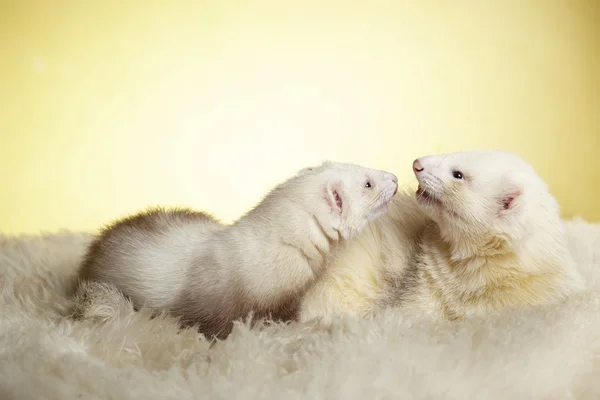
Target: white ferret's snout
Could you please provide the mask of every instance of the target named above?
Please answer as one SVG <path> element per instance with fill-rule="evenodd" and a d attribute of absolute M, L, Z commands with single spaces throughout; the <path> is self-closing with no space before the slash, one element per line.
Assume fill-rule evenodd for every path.
<path fill-rule="evenodd" d="M 417 179 L 420 187 L 424 190 L 431 194 L 436 196 L 440 196 L 443 191 L 443 182 L 439 178 L 432 174 L 428 173 L 424 173 L 417 176 Z"/>
<path fill-rule="evenodd" d="M 418 182 L 422 189 L 434 194 L 440 193 L 443 189 L 444 183 L 441 179 L 434 174 L 434 170 L 427 162 L 428 157 L 418 158 L 419 159 L 414 160 L 413 165 L 413 171 Z"/>
<path fill-rule="evenodd" d="M 421 162 L 420 159 L 416 159 L 413 163 L 413 170 L 415 174 L 416 175 L 417 175 L 423 171 L 424 171 L 424 167 Z"/>

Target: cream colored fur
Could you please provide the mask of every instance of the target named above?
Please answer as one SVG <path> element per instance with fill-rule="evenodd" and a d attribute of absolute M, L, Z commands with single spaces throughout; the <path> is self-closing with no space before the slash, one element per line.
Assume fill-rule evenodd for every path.
<path fill-rule="evenodd" d="M 404 194 L 396 198 L 391 212 L 383 218 L 372 223 L 329 268 L 326 275 L 306 296 L 301 307 L 301 319 L 305 321 L 315 318 L 329 321 L 333 315 L 343 313 L 353 315 L 366 316 L 378 309 L 393 306 L 411 307 L 439 318 L 455 319 L 475 314 L 484 314 L 501 307 L 531 307 L 562 300 L 583 288 L 583 282 L 567 250 L 557 202 L 549 192 L 546 185 L 527 162 L 514 154 L 497 151 L 469 151 L 421 158 L 415 161 L 415 173 L 420 185 L 429 196 Z"/>
<path fill-rule="evenodd" d="M 317 318 L 324 322 L 330 321 L 333 316 L 342 314 L 361 317 L 367 316 L 377 309 L 377 305 L 384 301 L 388 292 L 385 281 L 388 271 L 404 270 L 411 260 L 411 255 L 416 249 L 416 237 L 431 221 L 424 213 L 416 202 L 413 195 L 402 191 L 394 197 L 388 213 L 370 224 L 366 229 L 344 248 L 342 252 L 335 258 L 322 278 L 308 291 L 301 304 L 300 318 L 305 321 Z"/>
<path fill-rule="evenodd" d="M 274 188 L 257 206 L 228 227 L 221 224 L 208 215 L 187 210 L 155 210 L 138 214 L 115 223 L 104 230 L 90 248 L 81 271 L 82 280 L 111 283 L 119 288 L 138 308 L 143 306 L 177 315 L 187 324 L 198 324 L 200 331 L 208 336 L 227 336 L 233 320 L 244 318 L 252 311 L 256 317 L 288 320 L 295 316 L 301 296 L 322 274 L 332 254 L 355 236 L 369 223 L 384 214 L 397 190 L 397 179 L 393 174 L 352 164 L 327 162 L 317 167 L 307 168 Z M 78 297 L 85 299 L 85 290 L 82 286 Z"/>
<path fill-rule="evenodd" d="M 66 233 L 44 236 L 0 237 L 0 398 L 4 400 L 137 399 L 340 399 L 349 400 L 380 399 L 597 399 L 600 394 L 600 226 L 576 220 L 565 223 L 569 248 L 589 287 L 586 291 L 556 305 L 521 312 L 508 310 L 492 312 L 485 318 L 476 317 L 451 323 L 434 321 L 396 309 L 368 319 L 335 318 L 331 327 L 302 323 L 249 329 L 243 325 L 237 325 L 227 340 L 210 347 L 192 328 L 178 332 L 176 321 L 168 317 L 149 318 L 147 310 L 133 312 L 130 304 L 109 289 L 99 292 L 98 299 L 90 299 L 85 319 L 73 321 L 61 315 L 71 306 L 68 294 L 74 285 L 77 265 L 92 237 L 84 234 Z"/>

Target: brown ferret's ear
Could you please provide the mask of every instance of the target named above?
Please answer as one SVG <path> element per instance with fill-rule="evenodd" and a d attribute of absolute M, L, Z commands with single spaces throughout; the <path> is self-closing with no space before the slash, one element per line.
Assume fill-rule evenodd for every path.
<path fill-rule="evenodd" d="M 344 205 L 344 197 L 343 186 L 341 182 L 335 181 L 331 181 L 327 183 L 325 194 L 325 199 L 332 211 L 338 214 L 342 213 Z"/>
<path fill-rule="evenodd" d="M 313 171 L 314 169 L 314 167 L 305 167 L 307 168 L 303 168 L 297 172 L 296 176 L 301 176 L 309 173 Z"/>

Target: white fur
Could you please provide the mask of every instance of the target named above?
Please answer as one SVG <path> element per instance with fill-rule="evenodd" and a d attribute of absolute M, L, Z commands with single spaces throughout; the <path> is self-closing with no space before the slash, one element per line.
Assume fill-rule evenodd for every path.
<path fill-rule="evenodd" d="M 7 400 L 132 399 L 343 399 L 347 400 L 396 398 L 509 399 L 594 399 L 600 397 L 600 225 L 577 220 L 566 222 L 569 247 L 590 289 L 561 304 L 524 312 L 505 311 L 450 324 L 428 320 L 394 309 L 369 320 L 335 319 L 331 326 L 304 324 L 251 329 L 239 324 L 226 341 L 215 344 L 212 348 L 192 328 L 178 332 L 176 320 L 163 317 L 149 319 L 147 313 L 133 311 L 123 299 L 93 307 L 90 311 L 101 311 L 104 317 L 73 321 L 60 315 L 70 305 L 67 295 L 75 281 L 77 264 L 92 236 L 71 233 L 43 236 L 0 237 L 0 398 Z"/>
<path fill-rule="evenodd" d="M 279 297 L 279 293 L 293 290 L 305 282 L 320 277 L 330 254 L 334 249 L 329 246 L 353 239 L 369 222 L 383 215 L 397 189 L 397 178 L 388 172 L 374 170 L 355 165 L 329 162 L 319 167 L 301 171 L 298 177 L 292 178 L 276 188 L 256 208 L 220 234 L 212 236 L 208 245 L 215 249 L 217 263 L 211 267 L 210 275 L 237 273 L 244 286 L 254 289 L 254 295 L 269 303 L 271 298 Z M 341 214 L 332 209 L 331 203 L 335 202 L 333 190 L 338 190 L 344 202 Z M 216 294 L 224 288 L 215 287 Z M 372 187 L 365 188 L 367 181 Z"/>
<path fill-rule="evenodd" d="M 112 281 L 138 305 L 145 305 L 150 308 L 163 309 L 172 306 L 187 284 L 189 274 L 188 269 L 197 256 L 198 249 L 208 245 L 208 238 L 223 227 L 215 223 L 206 223 L 196 225 L 191 224 L 185 225 L 170 224 L 164 236 L 143 235 L 138 232 L 131 232 L 131 236 L 121 235 L 123 251 L 114 257 L 119 259 L 119 269 L 106 268 L 99 271 L 99 278 L 104 281 Z"/>
<path fill-rule="evenodd" d="M 343 250 L 329 266 L 327 272 L 306 294 L 301 304 L 300 318 L 304 321 L 318 318 L 325 322 L 330 321 L 333 316 L 341 314 L 364 317 L 373 312 L 375 307 L 387 295 L 383 276 L 389 270 L 404 269 L 410 261 L 415 247 L 415 237 L 430 221 L 416 202 L 413 195 L 401 191 L 394 197 L 388 213 L 372 223 L 350 243 Z"/>
<path fill-rule="evenodd" d="M 455 295 L 457 299 L 485 289 L 486 279 L 497 279 L 493 273 L 476 271 L 494 268 L 491 255 L 484 250 L 492 237 L 506 240 L 511 254 L 515 254 L 517 261 L 511 266 L 520 273 L 544 277 L 543 293 L 537 293 L 521 302 L 530 305 L 560 300 L 582 289 L 583 283 L 567 250 L 557 202 L 549 192 L 546 184 L 528 163 L 514 154 L 498 151 L 469 151 L 457 153 L 422 157 L 414 162 L 422 171 L 415 173 L 421 187 L 440 205 L 417 194 L 418 204 L 413 195 L 397 195 L 390 213 L 370 225 L 330 267 L 323 279 L 308 292 L 301 307 L 301 319 L 305 321 L 316 318 L 329 321 L 332 316 L 340 313 L 365 316 L 373 312 L 383 303 L 394 297 L 383 278 L 391 276 L 399 278 L 414 261 L 413 254 L 429 251 L 436 257 L 439 250 L 427 242 L 425 247 L 414 248 L 417 234 L 427 229 L 439 230 L 442 240 L 450 244 L 451 260 L 474 270 L 467 275 L 474 277 L 470 281 L 464 280 L 464 274 L 456 273 L 437 258 L 431 274 L 439 278 L 439 282 L 449 294 L 448 304 L 443 304 L 425 288 L 414 298 L 417 309 L 439 316 L 442 306 L 449 306 L 460 314 L 483 313 L 490 312 L 485 302 L 467 307 L 449 298 Z M 454 172 L 460 172 L 462 179 L 453 177 Z M 504 210 L 504 200 L 510 200 Z M 503 301 L 512 302 L 508 295 Z"/>
<path fill-rule="evenodd" d="M 384 214 L 397 189 L 397 178 L 392 174 L 351 164 L 326 162 L 317 167 L 305 169 L 276 187 L 252 210 L 231 225 L 225 226 L 211 219 L 194 218 L 190 216 L 176 217 L 166 212 L 152 214 L 143 218 L 161 227 L 149 230 L 146 224 L 118 224 L 101 235 L 96 245 L 91 247 L 89 259 L 82 268 L 83 275 L 90 280 L 114 284 L 138 306 L 170 311 L 189 322 L 193 321 L 224 333 L 223 322 L 245 317 L 250 310 L 259 314 L 267 312 L 282 313 L 295 305 L 307 286 L 320 277 L 332 252 L 340 245 L 351 239 L 371 221 Z"/>
<path fill-rule="evenodd" d="M 440 228 L 443 237 L 451 241 L 461 242 L 463 238 L 458 236 L 466 232 L 474 236 L 491 232 L 503 235 L 510 243 L 511 247 L 524 252 L 553 252 L 544 254 L 560 255 L 564 247 L 559 207 L 555 198 L 549 193 L 547 184 L 541 179 L 531 165 L 515 154 L 500 151 L 483 150 L 469 151 L 418 158 L 426 170 L 421 174 L 417 174 L 418 183 L 435 195 L 452 183 L 460 183 L 459 190 L 444 194 L 445 207 L 423 207 Z M 509 210 L 500 210 L 498 206 L 501 199 L 516 195 Z M 452 175 L 454 170 L 473 178 L 457 180 Z M 473 247 L 466 244 L 461 250 L 470 251 Z M 455 256 L 462 257 L 462 253 Z"/>

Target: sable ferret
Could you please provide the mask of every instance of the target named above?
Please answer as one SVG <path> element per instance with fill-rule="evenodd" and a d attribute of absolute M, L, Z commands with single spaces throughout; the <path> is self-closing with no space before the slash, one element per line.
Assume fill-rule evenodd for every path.
<path fill-rule="evenodd" d="M 398 188 L 397 179 L 393 174 L 350 164 L 326 162 L 319 167 L 302 169 L 298 174 L 274 188 L 256 207 L 231 225 L 223 225 L 208 214 L 189 210 L 150 210 L 119 221 L 103 230 L 90 246 L 80 269 L 80 279 L 112 283 L 139 308 L 143 306 L 157 310 L 165 310 L 181 318 L 183 325 L 198 325 L 199 331 L 207 337 L 224 337 L 229 334 L 234 320 L 245 318 L 251 311 L 256 319 L 289 320 L 295 318 L 300 297 L 323 273 L 338 248 L 357 235 L 368 223 L 384 214 Z"/>
<path fill-rule="evenodd" d="M 562 300 L 583 288 L 583 281 L 568 250 L 558 205 L 545 183 L 528 163 L 514 154 L 498 151 L 466 151 L 457 153 L 422 157 L 414 161 L 413 170 L 419 183 L 416 195 L 403 194 L 396 196 L 388 213 L 373 223 L 347 247 L 331 265 L 322 280 L 306 294 L 301 307 L 301 321 L 316 318 L 328 320 L 337 314 L 368 315 L 378 309 L 391 306 L 409 307 L 442 319 L 456 319 L 475 314 L 484 314 L 494 309 L 539 306 Z"/>

